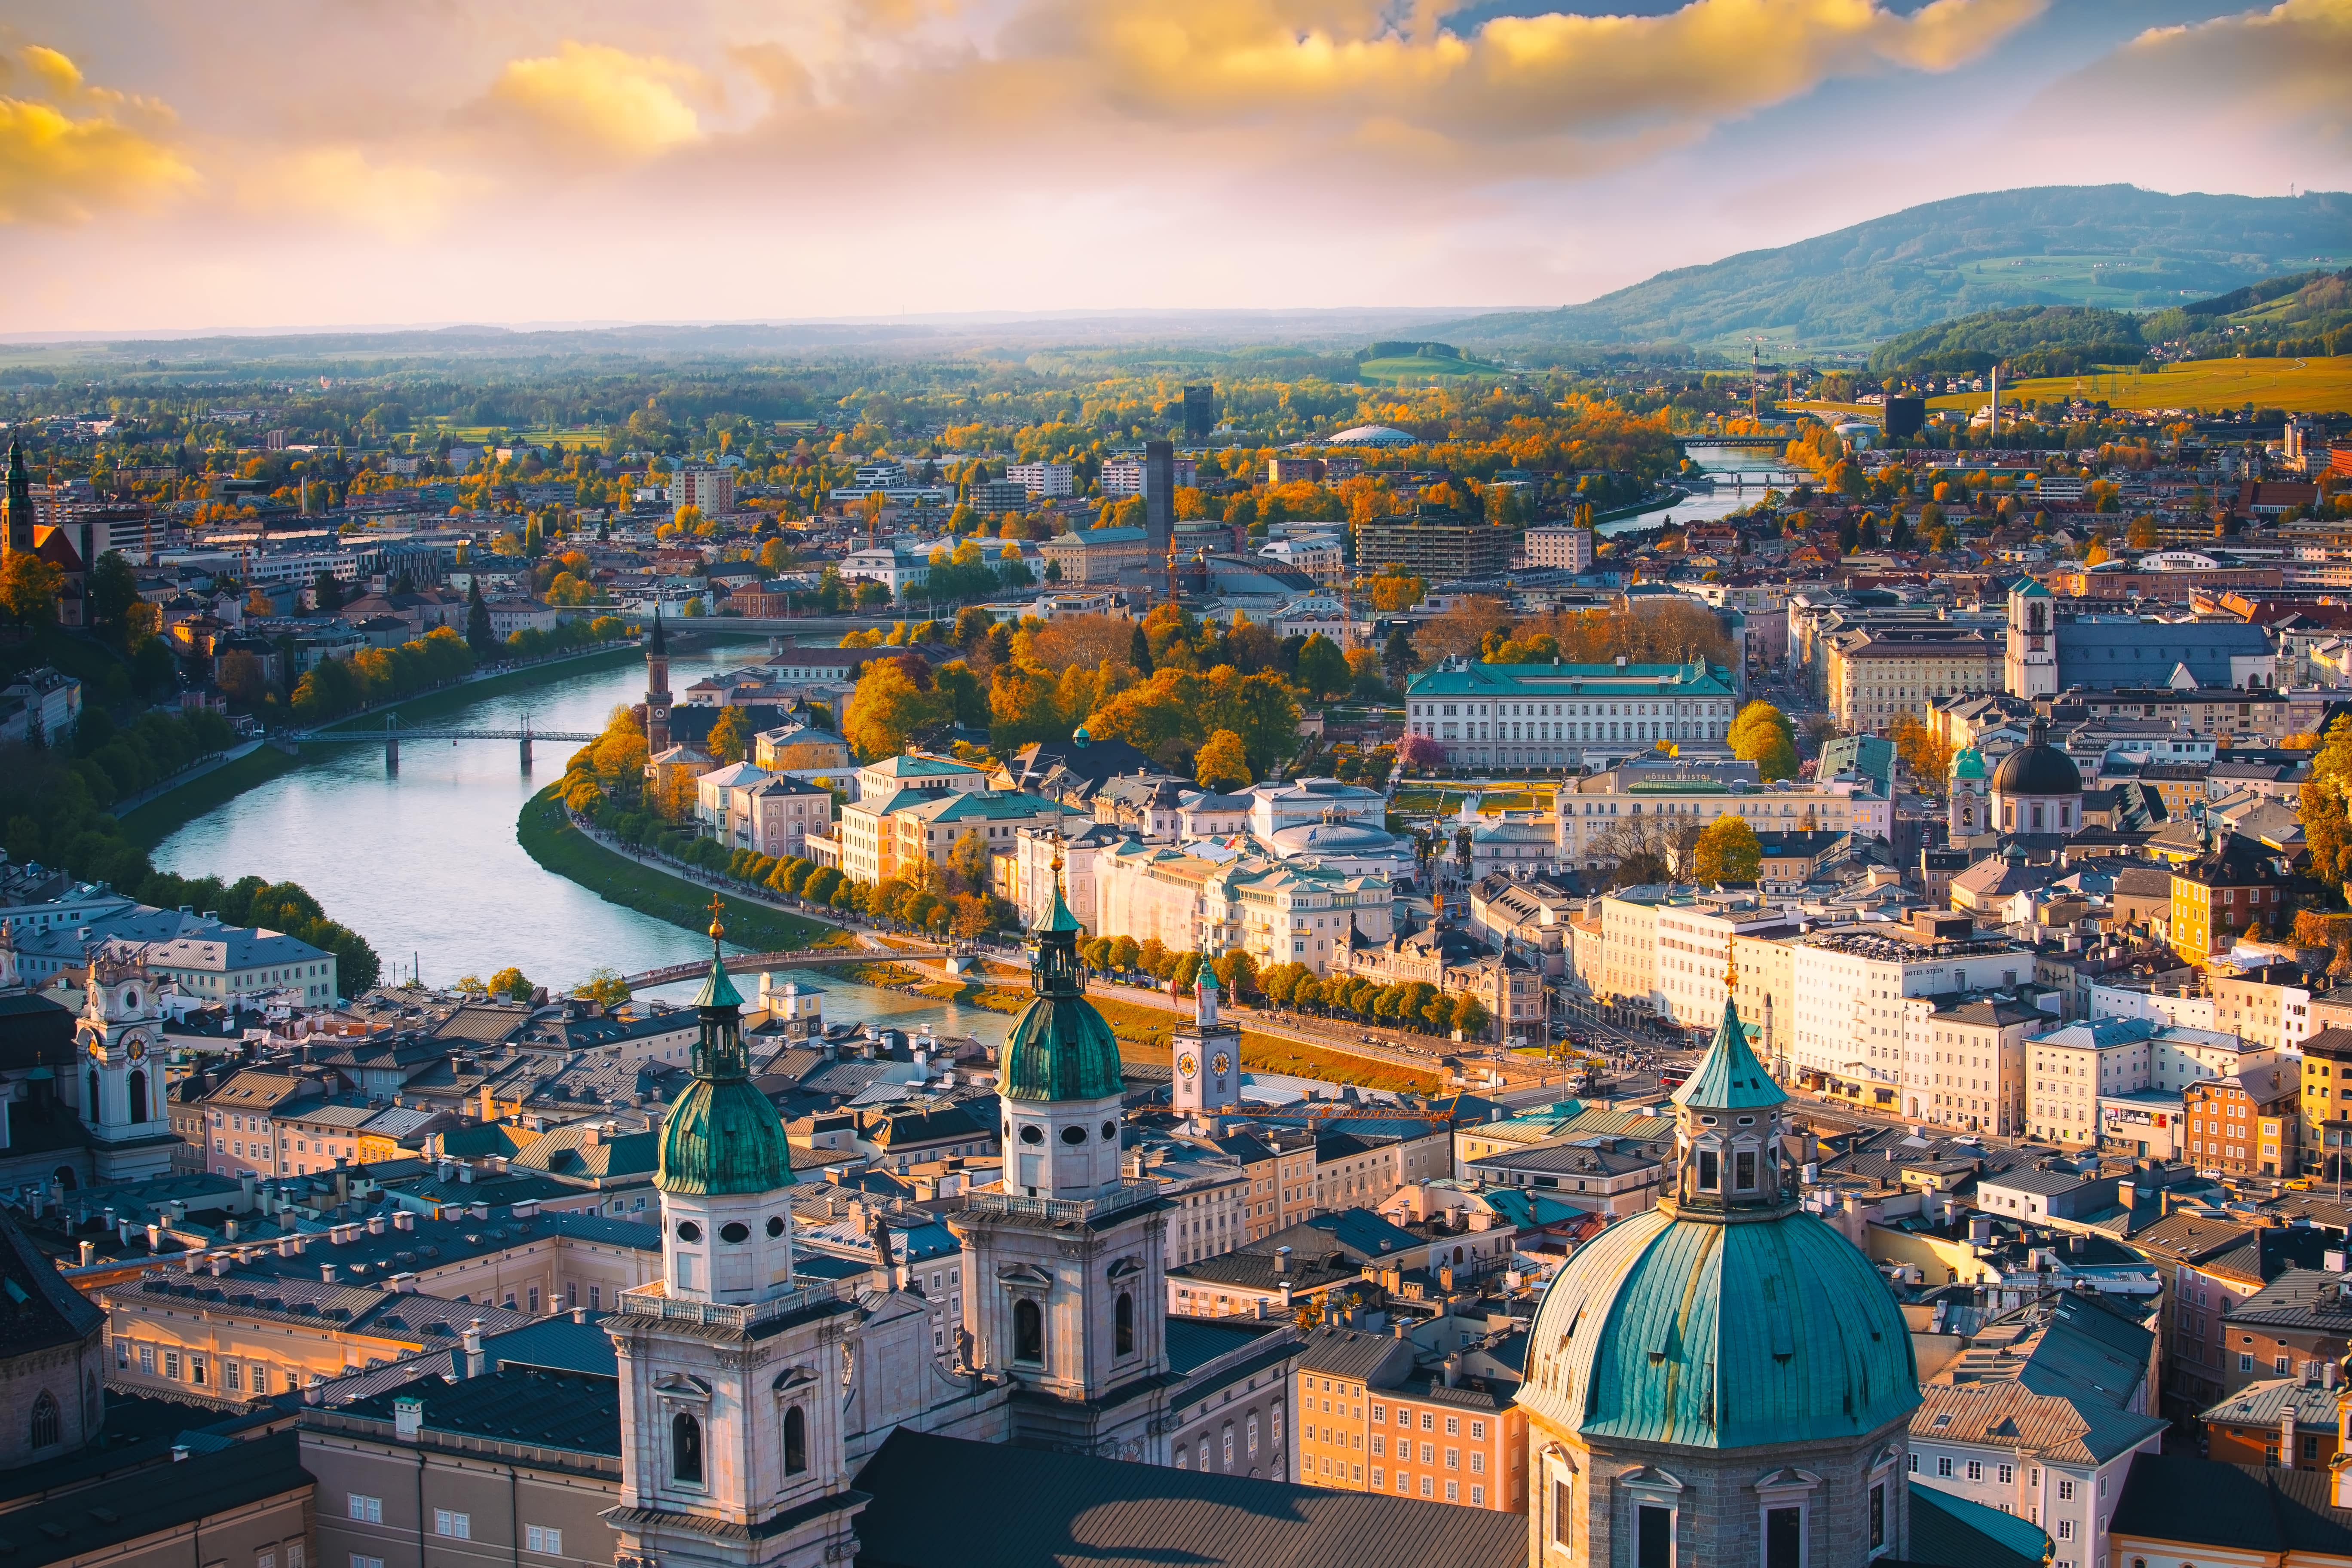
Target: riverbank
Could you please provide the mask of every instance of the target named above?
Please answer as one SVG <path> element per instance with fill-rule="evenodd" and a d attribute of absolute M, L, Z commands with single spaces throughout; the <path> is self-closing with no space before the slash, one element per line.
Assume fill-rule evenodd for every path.
<path fill-rule="evenodd" d="M 331 721 L 319 727 L 321 732 L 337 732 L 395 714 L 404 722 L 439 717 L 484 700 L 600 668 L 625 665 L 644 656 L 640 643 L 628 641 L 478 677 L 470 676 L 454 684 Z M 368 736 L 367 730 L 352 730 L 354 741 Z"/>
<path fill-rule="evenodd" d="M 709 900 L 714 891 L 728 900 L 724 920 L 729 940 L 754 952 L 790 951 L 855 942 L 847 932 L 813 920 L 764 906 L 725 889 L 687 879 L 608 850 L 574 826 L 552 786 L 530 797 L 516 821 L 516 838 L 522 848 L 538 866 L 613 903 L 688 931 L 702 931 L 710 924 Z"/>
<path fill-rule="evenodd" d="M 1242 1065 L 1256 1071 L 1379 1089 L 1437 1096 L 1446 1092 L 1441 1074 L 1390 1066 L 1256 1032 L 1242 1026 Z M 1160 1068 L 1172 1067 L 1172 1034 L 1189 1015 L 1189 1004 L 1172 1004 L 1167 1009 L 1095 994 L 1088 998 L 1111 1027 L 1124 1060 Z M 1033 998 L 1027 988 L 994 984 L 931 983 L 917 988 L 916 994 L 1009 1015 L 1020 1013 Z"/>
<path fill-rule="evenodd" d="M 152 853 L 177 829 L 231 801 L 243 793 L 304 765 L 301 758 L 266 744 L 166 789 L 137 805 L 116 815 L 125 839 Z"/>

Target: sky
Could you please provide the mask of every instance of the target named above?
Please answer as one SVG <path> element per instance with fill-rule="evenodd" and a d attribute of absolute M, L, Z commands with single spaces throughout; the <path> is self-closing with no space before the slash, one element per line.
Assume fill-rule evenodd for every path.
<path fill-rule="evenodd" d="M 0 19 L 0 333 L 101 332 L 433 323 L 787 320 L 997 310 L 1558 305 L 1738 250 L 1781 244 L 1940 196 L 2021 185 L 2116 183 L 2260 195 L 2352 185 L 2352 0 L 2294 0 L 2246 11 L 2190 0 L 1635 0 L 1611 10 L 1430 0 L 12 0 Z"/>

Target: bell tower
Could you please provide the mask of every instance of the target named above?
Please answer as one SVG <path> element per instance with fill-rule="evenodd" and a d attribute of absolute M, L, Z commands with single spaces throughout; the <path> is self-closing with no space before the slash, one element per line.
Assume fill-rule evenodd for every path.
<path fill-rule="evenodd" d="M 2029 699 L 2055 694 L 2059 689 L 2057 635 L 2053 598 L 2047 587 L 2029 575 L 2011 585 L 2008 602 L 2008 626 L 2004 663 L 2005 689 L 2011 695 Z"/>
<path fill-rule="evenodd" d="M 723 966 L 719 900 L 712 900 L 712 963 L 694 1004 L 699 1021 L 693 1077 L 664 1124 L 657 1163 L 665 1270 L 659 1282 L 625 1291 L 604 1326 L 619 1355 L 624 1472 L 620 1504 L 603 1514 L 617 1534 L 616 1563 L 630 1568 L 820 1568 L 856 1557 L 855 1520 L 866 1499 L 848 1487 L 840 1395 L 860 1322 L 854 1282 L 800 1281 L 792 1268 L 791 1163 L 785 1131 L 774 1106 L 751 1083 L 738 994 Z"/>
<path fill-rule="evenodd" d="M 660 605 L 656 602 L 655 620 L 646 643 L 647 688 L 646 700 L 648 761 L 668 749 L 672 700 L 668 680 L 668 657 Z"/>
<path fill-rule="evenodd" d="M 7 468 L 5 516 L 0 516 L 0 530 L 5 530 L 5 554 L 30 552 L 35 547 L 35 510 L 30 493 L 29 476 L 26 466 L 20 439 L 11 438 Z"/>
<path fill-rule="evenodd" d="M 1058 846 L 1051 906 L 1033 930 L 1033 1000 L 1014 1023 L 1002 1056 L 1004 1174 L 999 1184 L 969 1194 L 965 1207 L 944 1217 L 964 1246 L 964 1318 L 977 1370 L 1012 1384 L 1011 1440 L 1024 1445 L 1160 1464 L 1167 1463 L 1167 1386 L 1165 1241 L 1167 1204 L 1151 1180 L 1123 1177 L 1120 1159 L 1123 1082 L 1117 1039 L 1084 994 L 1087 977 L 1076 950 L 1081 930 L 1063 899 Z"/>
<path fill-rule="evenodd" d="M 1196 1005 L 1195 1018 L 1178 1026 L 1173 1035 L 1174 1068 L 1172 1109 L 1198 1120 L 1240 1109 L 1241 1059 L 1239 1029 L 1219 1021 L 1219 1002 L 1221 988 L 1204 956 L 1195 980 Z"/>
<path fill-rule="evenodd" d="M 1948 832 L 1954 842 L 1993 830 L 1988 773 L 1982 754 L 1973 746 L 1968 746 L 1954 754 L 1948 783 Z"/>
<path fill-rule="evenodd" d="M 144 958 L 134 945 L 109 942 L 89 959 L 86 1005 L 76 1027 L 82 1065 L 79 1086 L 80 1116 L 91 1140 L 95 1177 L 101 1183 L 137 1181 L 169 1173 L 173 1148 L 179 1141 L 170 1126 L 162 1056 L 158 1047 L 163 1015 Z"/>

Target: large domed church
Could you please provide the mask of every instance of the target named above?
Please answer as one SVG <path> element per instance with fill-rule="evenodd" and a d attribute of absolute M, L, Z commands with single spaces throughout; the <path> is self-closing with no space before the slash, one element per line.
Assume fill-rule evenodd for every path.
<path fill-rule="evenodd" d="M 1921 1400 L 1908 1331 L 1891 1290 L 1859 1248 L 1798 1203 L 1798 1173 L 1788 1151 L 1785 1095 L 1753 1055 L 1735 1005 L 1728 1001 L 1708 1054 L 1674 1099 L 1678 1154 L 1673 1192 L 1650 1213 L 1612 1226 L 1576 1254 L 1549 1289 L 1535 1321 L 1520 1404 L 1528 1419 L 1529 1565 L 1763 1564 L 1763 1568 L 1842 1568 L 1908 1556 L 1907 1420 Z"/>

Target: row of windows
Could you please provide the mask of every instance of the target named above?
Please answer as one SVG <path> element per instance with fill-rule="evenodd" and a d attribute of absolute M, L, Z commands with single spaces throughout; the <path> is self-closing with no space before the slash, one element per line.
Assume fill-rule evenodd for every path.
<path fill-rule="evenodd" d="M 472 1540 L 470 1513 L 446 1509 L 433 1510 L 434 1534 L 454 1540 Z M 560 1528 L 531 1524 L 525 1525 L 525 1550 L 551 1555 L 562 1554 L 562 1533 Z M 383 1522 L 383 1500 L 380 1497 L 352 1492 L 347 1494 L 347 1519 L 377 1525 Z M 373 1563 L 381 1568 L 382 1559 L 352 1554 L 352 1568 Z M 300 1568 L 301 1560 L 299 1547 L 289 1547 L 289 1568 Z M 271 1559 L 265 1554 L 257 1563 L 257 1568 L 271 1568 Z"/>

